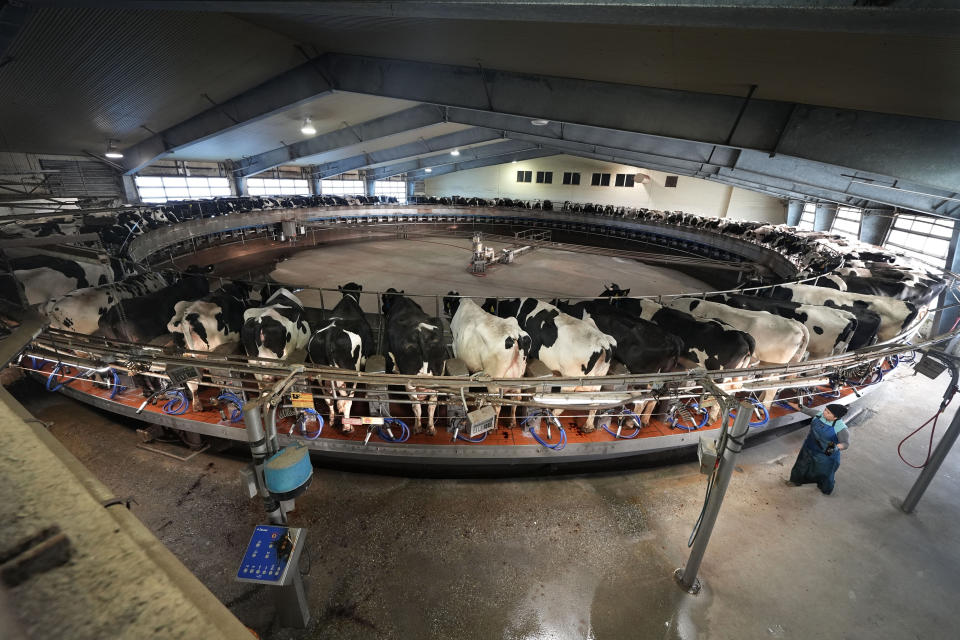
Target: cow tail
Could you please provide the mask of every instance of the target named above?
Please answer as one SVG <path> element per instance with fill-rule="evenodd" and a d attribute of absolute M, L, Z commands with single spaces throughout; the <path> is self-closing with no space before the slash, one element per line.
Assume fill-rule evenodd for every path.
<path fill-rule="evenodd" d="M 803 357 L 807 353 L 810 339 L 810 333 L 806 326 L 798 323 L 801 329 L 803 338 L 795 356 L 796 362 L 802 361 Z"/>

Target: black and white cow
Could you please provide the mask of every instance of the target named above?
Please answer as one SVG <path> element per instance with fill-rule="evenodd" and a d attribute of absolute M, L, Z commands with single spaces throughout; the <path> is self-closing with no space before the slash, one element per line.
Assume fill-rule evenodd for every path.
<path fill-rule="evenodd" d="M 669 300 L 667 306 L 690 314 L 697 318 L 719 320 L 750 335 L 755 341 L 754 355 L 761 363 L 782 364 L 800 362 L 806 357 L 810 337 L 807 328 L 799 322 L 764 311 L 756 311 L 737 308 L 721 303 L 692 298 L 679 297 Z"/>
<path fill-rule="evenodd" d="M 244 312 L 254 304 L 262 303 L 262 295 L 249 284 L 238 282 L 232 282 L 196 300 L 181 300 L 174 305 L 173 314 L 165 327 L 174 337 L 175 344 L 190 351 L 207 352 L 223 349 L 235 349 L 240 342 Z M 186 382 L 193 401 L 193 411 L 201 410 L 199 399 L 197 393 L 199 386 L 196 382 Z"/>
<path fill-rule="evenodd" d="M 192 266 L 188 268 L 183 278 L 173 284 L 143 296 L 134 297 L 122 301 L 108 311 L 100 318 L 97 334 L 109 338 L 144 344 L 167 332 L 167 320 L 174 312 L 176 305 L 184 301 L 194 301 L 209 293 L 209 282 L 205 274 L 213 270 L 213 264 L 203 268 Z"/>
<path fill-rule="evenodd" d="M 616 341 L 613 357 L 623 363 L 632 374 L 664 372 L 671 371 L 677 368 L 680 355 L 684 350 L 682 340 L 651 322 L 625 313 L 616 306 L 604 301 L 589 301 L 572 304 L 558 300 L 553 303 L 562 311 L 574 317 L 593 322 L 600 331 L 613 337 Z"/>
<path fill-rule="evenodd" d="M 287 289 L 281 288 L 272 295 L 262 306 L 248 309 L 243 314 L 244 323 L 241 332 L 241 341 L 248 356 L 255 358 L 286 360 L 296 352 L 305 350 L 309 336 L 309 329 L 302 302 Z"/>
<path fill-rule="evenodd" d="M 387 342 L 391 364 L 403 375 L 414 376 L 439 376 L 443 374 L 445 355 L 441 319 L 428 316 L 418 304 L 411 299 L 401 295 L 405 292 L 390 288 L 382 296 L 382 310 L 385 318 Z M 421 433 L 422 403 L 427 393 L 412 393 L 418 388 L 410 381 L 407 386 L 414 414 L 414 433 Z M 429 393 L 427 431 L 431 435 L 435 435 L 434 413 L 436 409 L 437 393 Z"/>
<path fill-rule="evenodd" d="M 617 341 L 613 354 L 614 358 L 624 364 L 631 373 L 637 374 L 674 371 L 679 367 L 680 356 L 685 350 L 681 339 L 651 322 L 628 314 L 607 301 L 587 301 L 571 305 L 557 300 L 557 305 L 563 312 L 593 323 L 604 333 L 613 337 Z M 634 412 L 641 417 L 641 425 L 649 424 L 656 401 L 642 401 L 634 403 Z"/>
<path fill-rule="evenodd" d="M 75 290 L 112 283 L 123 275 L 120 263 L 114 260 L 108 264 L 76 260 L 70 258 L 47 255 L 16 255 L 20 250 L 8 251 L 11 255 L 9 262 L 17 281 L 22 285 L 24 294 L 30 306 L 48 303 L 52 299 L 60 297 Z M 15 302 L 19 300 L 16 291 L 4 291 L 3 297 Z"/>
<path fill-rule="evenodd" d="M 935 300 L 945 288 L 946 284 L 928 279 L 922 280 L 918 278 L 912 281 L 904 279 L 894 279 L 872 276 L 868 277 L 852 276 L 843 276 L 847 291 L 861 294 L 886 297 L 909 302 L 921 307 L 927 306 Z"/>
<path fill-rule="evenodd" d="M 827 306 L 847 310 L 851 307 L 865 309 L 880 314 L 880 324 L 876 337 L 882 342 L 893 339 L 911 325 L 918 315 L 919 307 L 908 302 L 877 296 L 832 290 L 828 288 L 799 284 L 776 285 L 772 290 L 772 297 L 779 300 L 787 300 L 807 304 Z"/>
<path fill-rule="evenodd" d="M 180 275 L 170 269 L 130 277 L 115 283 L 80 289 L 49 301 L 43 309 L 52 327 L 87 334 L 97 331 L 100 318 L 121 300 L 146 295 L 176 282 Z"/>
<path fill-rule="evenodd" d="M 471 298 L 460 298 L 458 292 L 452 290 L 444 299 L 444 311 L 451 319 L 450 324 L 453 335 L 453 346 L 454 356 L 464 361 L 470 373 L 483 372 L 493 378 L 522 378 L 526 369 L 527 357 L 531 347 L 531 338 L 520 326 L 516 318 L 501 318 L 485 311 Z M 515 425 L 515 405 L 510 405 L 510 422 Z M 495 405 L 495 410 L 499 416 L 500 406 Z"/>
<path fill-rule="evenodd" d="M 823 358 L 846 351 L 857 331 L 858 321 L 855 314 L 844 310 L 820 306 L 802 304 L 795 302 L 775 300 L 770 298 L 737 294 L 717 294 L 706 299 L 715 302 L 722 302 L 733 307 L 758 311 L 764 311 L 797 321 L 805 325 L 809 335 L 808 351 L 811 358 Z"/>
<path fill-rule="evenodd" d="M 514 317 L 531 338 L 530 358 L 538 358 L 549 368 L 564 377 L 593 377 L 607 375 L 617 340 L 599 330 L 596 325 L 563 313 L 556 306 L 531 298 L 500 300 L 498 306 L 495 300 L 489 299 L 484 302 L 484 309 L 496 308 L 497 315 L 503 318 Z M 585 432 L 594 431 L 595 410 L 590 410 L 583 426 Z M 600 391 L 601 385 L 586 385 L 563 389 L 566 391 Z"/>
<path fill-rule="evenodd" d="M 311 362 L 318 365 L 360 371 L 367 357 L 373 354 L 376 347 L 374 334 L 366 317 L 359 304 L 359 296 L 363 286 L 355 283 L 349 283 L 338 287 L 342 297 L 323 326 L 312 334 L 307 344 L 307 353 Z M 349 419 L 356 383 L 331 382 L 331 394 L 333 399 L 327 401 L 330 413 L 330 422 L 332 426 L 337 409 L 345 420 Z M 344 421 L 343 431 L 348 434 L 354 429 Z M 343 396 L 344 400 L 335 400 L 339 396 Z M 318 377 L 318 383 L 322 384 L 322 380 Z"/>
<path fill-rule="evenodd" d="M 601 296 L 614 298 L 613 304 L 628 314 L 652 322 L 665 331 L 677 336 L 685 346 L 679 364 L 688 369 L 701 367 L 710 370 L 745 368 L 754 362 L 755 341 L 752 336 L 736 329 L 721 321 L 698 319 L 687 313 L 661 305 L 651 300 L 628 297 L 630 289 L 621 289 L 614 284 L 605 289 Z"/>
<path fill-rule="evenodd" d="M 185 348 L 192 351 L 211 352 L 227 344 L 239 344 L 244 312 L 254 304 L 262 302 L 262 296 L 247 283 L 231 282 L 221 288 L 194 301 L 184 300 L 175 304 L 172 316 L 167 323 L 167 330 L 176 336 L 178 341 Z"/>

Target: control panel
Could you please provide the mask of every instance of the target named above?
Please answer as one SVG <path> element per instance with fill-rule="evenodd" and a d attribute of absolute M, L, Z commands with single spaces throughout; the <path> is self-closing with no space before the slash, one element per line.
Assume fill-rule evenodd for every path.
<path fill-rule="evenodd" d="M 303 545 L 302 529 L 268 525 L 257 525 L 246 550 L 236 576 L 238 581 L 277 585 L 284 585 L 287 581 L 290 568 L 296 566 L 298 557 Z"/>

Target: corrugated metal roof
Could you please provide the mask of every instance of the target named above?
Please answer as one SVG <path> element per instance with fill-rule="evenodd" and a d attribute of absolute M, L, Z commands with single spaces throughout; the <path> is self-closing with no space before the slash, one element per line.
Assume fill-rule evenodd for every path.
<path fill-rule="evenodd" d="M 0 149 L 69 154 L 84 149 L 99 151 L 109 137 L 120 140 L 122 147 L 150 135 L 141 125 L 160 131 L 211 106 L 201 93 L 220 102 L 303 61 L 290 39 L 223 14 L 46 8 L 33 11 L 7 53 L 13 59 L 0 70 Z"/>
<path fill-rule="evenodd" d="M 957 39 L 919 35 L 797 31 L 793 29 L 710 28 L 624 24 L 594 24 L 543 22 L 274 14 L 250 15 L 245 18 L 324 51 L 471 66 L 482 64 L 485 68 L 741 96 L 755 83 L 759 87 L 756 98 L 947 119 L 960 119 L 960 93 L 958 89 L 960 46 Z"/>

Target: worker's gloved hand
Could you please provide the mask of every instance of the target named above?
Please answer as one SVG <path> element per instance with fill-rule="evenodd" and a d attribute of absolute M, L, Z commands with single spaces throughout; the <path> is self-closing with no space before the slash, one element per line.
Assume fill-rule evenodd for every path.
<path fill-rule="evenodd" d="M 827 446 L 825 453 L 828 455 L 833 455 L 836 450 L 836 445 L 832 443 Z"/>

